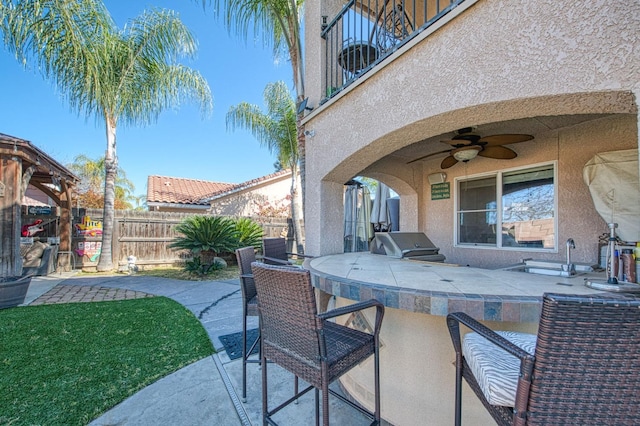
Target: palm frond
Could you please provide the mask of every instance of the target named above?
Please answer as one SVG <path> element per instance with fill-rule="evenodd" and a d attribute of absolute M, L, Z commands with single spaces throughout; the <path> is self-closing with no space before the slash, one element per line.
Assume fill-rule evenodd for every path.
<path fill-rule="evenodd" d="M 183 249 L 189 250 L 195 254 L 211 251 L 216 253 L 225 252 L 230 252 L 235 250 L 238 238 L 234 222 L 230 218 L 211 216 L 193 216 L 186 219 L 174 228 L 180 235 L 173 240 L 169 245 L 170 248 Z"/>

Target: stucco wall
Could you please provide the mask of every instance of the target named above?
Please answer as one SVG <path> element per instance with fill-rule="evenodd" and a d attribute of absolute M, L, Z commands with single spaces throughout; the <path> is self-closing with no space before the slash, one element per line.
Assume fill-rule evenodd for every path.
<path fill-rule="evenodd" d="M 500 123 L 532 117 L 552 117 L 575 114 L 631 114 L 627 117 L 598 119 L 585 128 L 565 128 L 561 125 L 537 127 L 534 141 L 516 145 L 520 157 L 507 163 L 509 167 L 553 159 L 559 159 L 560 227 L 558 241 L 579 235 L 583 228 L 594 229 L 590 235 L 606 232 L 602 219 L 590 219 L 584 225 L 571 222 L 574 210 L 584 207 L 592 209 L 586 190 L 581 182 L 581 167 L 596 151 L 638 147 L 637 105 L 634 95 L 640 85 L 640 42 L 636 34 L 640 24 L 640 3 L 624 1 L 573 1 L 559 7 L 556 1 L 513 1 L 479 0 L 435 32 L 422 35 L 337 98 L 314 110 L 305 121 L 306 128 L 316 135 L 307 139 L 307 168 L 306 217 L 307 252 L 315 255 L 339 252 L 341 237 L 342 211 L 334 204 L 339 199 L 335 192 L 347 180 L 359 174 L 380 177 L 401 195 L 403 209 L 401 222 L 421 230 L 430 229 L 437 223 L 438 233 L 430 235 L 453 262 L 474 257 L 452 248 L 451 224 L 453 216 L 451 205 L 440 204 L 435 208 L 428 199 L 426 175 L 440 170 L 438 161 L 415 163 L 411 165 L 393 155 L 397 150 L 433 137 L 433 151 L 442 149 L 437 136 L 466 126 L 496 123 L 495 130 L 500 133 Z M 307 1 L 307 89 L 312 101 L 321 97 L 321 40 L 319 36 L 320 13 L 330 8 L 315 0 Z M 577 240 L 576 261 L 593 260 L 596 251 L 590 238 L 583 243 Z M 468 163 L 467 174 L 477 173 L 481 164 L 484 171 L 504 168 L 502 161 L 484 159 L 483 163 Z M 459 173 L 460 167 L 447 170 L 451 178 Z M 399 179 L 403 185 L 395 185 L 388 180 Z M 607 134 L 615 131 L 623 137 Z M 499 258 L 496 263 L 511 259 Z"/>
<path fill-rule="evenodd" d="M 274 216 L 273 214 L 266 214 L 267 211 L 274 211 L 281 212 L 277 216 L 286 216 L 290 215 L 290 207 L 291 199 L 290 195 L 291 187 L 291 176 L 287 175 L 277 180 L 273 180 L 263 184 L 250 187 L 230 194 L 223 197 L 212 200 L 210 212 L 215 215 L 232 216 L 257 216 L 261 215 Z"/>
<path fill-rule="evenodd" d="M 572 261 L 598 263 L 598 236 L 609 232 L 606 223 L 597 213 L 582 175 L 583 166 L 596 153 L 637 147 L 637 131 L 634 114 L 604 118 L 557 131 L 552 131 L 536 136 L 536 144 L 527 142 L 512 146 L 518 150 L 518 158 L 511 160 L 499 160 L 481 159 L 447 169 L 447 181 L 451 182 L 452 198 L 445 200 L 432 200 L 427 195 L 421 208 L 427 213 L 420 227 L 447 257 L 447 262 L 458 263 L 465 265 L 494 268 L 518 262 L 522 257 L 533 257 L 541 259 L 564 259 L 566 255 L 565 241 L 569 238 L 574 238 L 576 247 L 572 252 Z M 507 168 L 518 167 L 557 160 L 558 218 L 557 253 L 542 253 L 538 251 L 521 251 L 454 247 L 453 233 L 454 213 L 454 178 Z M 423 166 L 428 169 L 430 163 L 437 165 L 442 158 L 435 158 Z M 428 188 L 428 181 L 423 184 Z"/>

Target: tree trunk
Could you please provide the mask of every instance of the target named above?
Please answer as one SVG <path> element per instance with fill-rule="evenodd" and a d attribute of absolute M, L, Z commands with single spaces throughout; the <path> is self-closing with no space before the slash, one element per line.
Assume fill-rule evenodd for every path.
<path fill-rule="evenodd" d="M 204 265 L 208 266 L 212 265 L 217 254 L 215 251 L 209 250 L 205 250 L 207 251 L 201 251 L 199 256 L 201 260 L 201 264 Z"/>
<path fill-rule="evenodd" d="M 113 270 L 112 248 L 112 244 L 115 216 L 115 183 L 117 175 L 116 135 L 116 130 L 115 123 L 106 116 L 107 145 L 107 149 L 105 157 L 105 182 L 104 199 L 103 222 L 102 245 L 97 270 L 100 272 Z"/>

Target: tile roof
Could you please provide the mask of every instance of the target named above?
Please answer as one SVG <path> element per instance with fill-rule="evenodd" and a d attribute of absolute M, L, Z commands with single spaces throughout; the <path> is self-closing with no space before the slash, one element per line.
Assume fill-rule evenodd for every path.
<path fill-rule="evenodd" d="M 147 203 L 154 203 L 198 204 L 207 205 L 208 203 L 202 201 L 203 197 L 213 193 L 221 192 L 237 185 L 235 184 L 206 181 L 202 180 L 183 178 L 159 176 L 148 176 L 147 191 Z"/>
<path fill-rule="evenodd" d="M 236 192 L 245 189 L 250 188 L 259 184 L 291 174 L 291 169 L 286 169 L 268 175 L 257 178 L 237 184 L 234 184 L 229 187 L 222 189 L 216 191 L 208 194 L 204 197 L 202 201 L 208 202 L 214 199 L 230 193 Z"/>

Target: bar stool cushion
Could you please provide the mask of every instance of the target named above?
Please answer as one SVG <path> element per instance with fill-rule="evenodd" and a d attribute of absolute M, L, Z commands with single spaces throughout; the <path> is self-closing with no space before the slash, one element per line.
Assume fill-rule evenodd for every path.
<path fill-rule="evenodd" d="M 490 404 L 495 405 L 511 407 L 515 406 L 515 399 L 520 367 L 519 359 L 493 344 L 479 334 L 472 332 L 465 335 L 462 347 L 462 353 L 470 369 L 477 381 L 485 397 Z M 535 351 L 537 336 L 532 334 L 507 331 L 497 331 L 496 333 L 533 355 Z"/>

